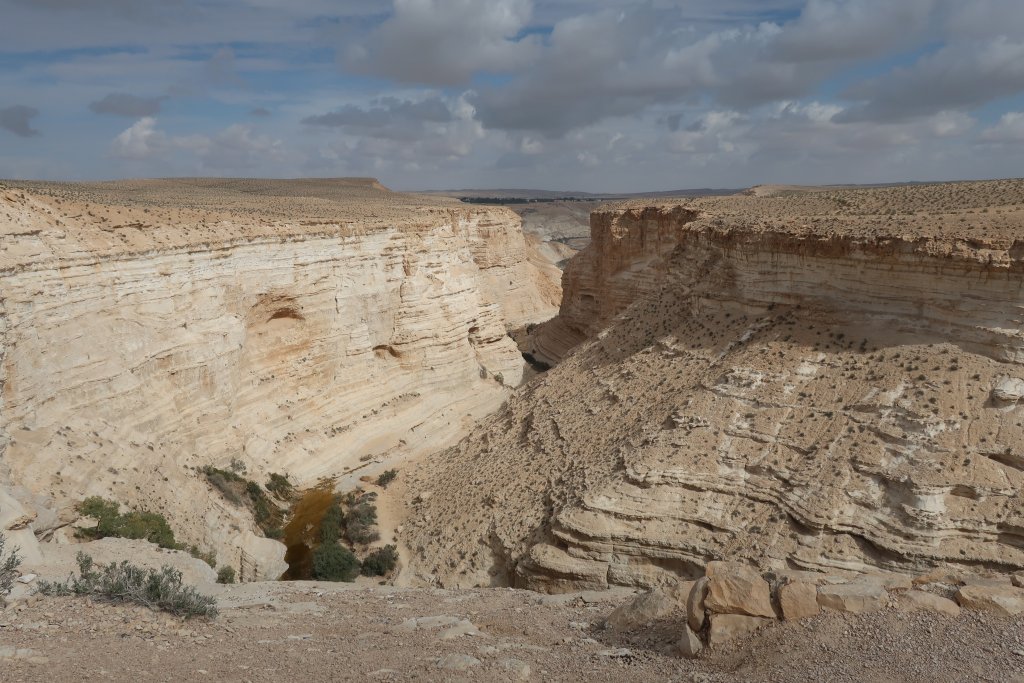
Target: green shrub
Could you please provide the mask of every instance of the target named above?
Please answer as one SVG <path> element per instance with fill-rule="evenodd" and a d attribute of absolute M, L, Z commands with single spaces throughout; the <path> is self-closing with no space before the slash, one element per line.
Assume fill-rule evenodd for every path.
<path fill-rule="evenodd" d="M 246 505 L 251 511 L 255 522 L 267 538 L 279 538 L 283 535 L 281 528 L 284 517 L 282 510 L 274 503 L 263 489 L 254 481 L 245 479 L 234 472 L 223 470 L 207 465 L 201 470 L 211 485 L 221 493 L 225 499 L 236 505 Z"/>
<path fill-rule="evenodd" d="M 282 500 L 288 501 L 292 499 L 295 493 L 293 484 L 289 480 L 286 475 L 271 473 L 268 481 L 266 485 L 266 489 Z"/>
<path fill-rule="evenodd" d="M 327 509 L 320 521 L 320 542 L 325 543 L 336 542 L 340 540 L 342 532 L 342 526 L 345 521 L 344 514 L 341 509 L 340 502 L 336 499 Z"/>
<path fill-rule="evenodd" d="M 93 496 L 86 499 L 77 505 L 77 509 L 80 514 L 99 520 L 118 516 L 120 507 L 117 502 L 104 499 L 98 496 Z"/>
<path fill-rule="evenodd" d="M 379 475 L 376 482 L 378 486 L 385 488 L 397 478 L 398 474 L 397 470 L 391 469 L 384 472 Z"/>
<path fill-rule="evenodd" d="M 4 558 L 4 549 L 6 542 L 6 538 L 4 534 L 0 533 L 0 597 L 8 594 L 12 588 L 15 580 L 18 574 L 18 568 L 22 560 L 18 553 L 20 548 L 12 548 Z"/>
<path fill-rule="evenodd" d="M 234 472 L 223 470 L 210 466 L 206 466 L 202 470 L 208 481 L 214 488 L 220 492 L 223 497 L 233 504 L 238 505 L 243 504 L 242 494 L 246 480 Z"/>
<path fill-rule="evenodd" d="M 376 529 L 377 514 L 375 505 L 368 502 L 361 502 L 350 508 L 346 520 L 346 535 L 349 541 L 355 544 L 369 544 L 379 539 L 379 534 Z"/>
<path fill-rule="evenodd" d="M 129 602 L 165 611 L 185 618 L 199 616 L 213 618 L 218 614 L 215 600 L 211 597 L 200 594 L 193 587 L 182 585 L 182 574 L 175 569 L 165 565 L 159 570 L 141 568 L 124 561 L 107 565 L 94 565 L 90 556 L 80 552 L 76 555 L 80 576 L 70 578 L 64 582 L 40 581 L 38 591 L 46 595 L 87 595 L 114 601 Z"/>
<path fill-rule="evenodd" d="M 371 553 L 362 561 L 362 574 L 365 576 L 385 576 L 393 571 L 399 559 L 396 546 L 392 545 L 387 545 Z"/>
<path fill-rule="evenodd" d="M 146 540 L 168 549 L 180 549 L 175 540 L 173 531 L 162 514 L 147 512 L 131 512 L 119 514 L 119 503 L 96 497 L 90 497 L 78 505 L 77 509 L 82 514 L 97 520 L 97 525 L 90 529 L 79 529 L 79 535 L 88 538 L 97 539 L 112 537 Z"/>
<path fill-rule="evenodd" d="M 321 543 L 313 554 L 313 577 L 319 580 L 341 582 L 353 582 L 360 572 L 360 563 L 354 554 L 347 548 L 336 542 Z"/>
<path fill-rule="evenodd" d="M 236 581 L 236 573 L 233 567 L 229 566 L 222 566 L 218 571 L 216 580 L 218 584 L 234 584 Z"/>
<path fill-rule="evenodd" d="M 191 545 L 188 550 L 189 554 L 194 558 L 202 560 L 212 568 L 216 568 L 216 554 L 213 550 L 207 551 L 203 551 L 196 545 Z"/>

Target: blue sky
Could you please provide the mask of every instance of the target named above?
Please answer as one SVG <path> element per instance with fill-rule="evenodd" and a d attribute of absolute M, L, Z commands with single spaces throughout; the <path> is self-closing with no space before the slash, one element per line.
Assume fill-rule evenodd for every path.
<path fill-rule="evenodd" d="M 635 191 L 767 183 L 845 183 L 1020 176 L 1024 162 L 1024 2 L 1013 0 L 427 0 L 0 0 L 0 177 L 72 179 L 198 175 L 297 176 L 375 176 L 394 188 L 532 187 L 563 190 Z"/>

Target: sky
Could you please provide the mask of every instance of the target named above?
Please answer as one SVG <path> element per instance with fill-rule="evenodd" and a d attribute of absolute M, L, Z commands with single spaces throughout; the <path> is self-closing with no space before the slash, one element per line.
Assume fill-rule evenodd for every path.
<path fill-rule="evenodd" d="M 394 189 L 520 188 L 602 192 L 632 192 L 777 183 L 824 184 L 1015 177 L 1024 176 L 1024 0 L 334 0 L 0 0 L 0 177 L 58 179 L 193 176 L 326 177 L 373 176 Z"/>

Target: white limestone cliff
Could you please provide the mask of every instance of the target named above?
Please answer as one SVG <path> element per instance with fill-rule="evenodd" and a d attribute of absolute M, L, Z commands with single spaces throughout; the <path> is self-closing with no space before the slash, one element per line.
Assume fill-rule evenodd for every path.
<path fill-rule="evenodd" d="M 180 540 L 215 549 L 222 564 L 244 565 L 253 577 L 275 578 L 281 559 L 273 548 L 262 550 L 268 570 L 254 568 L 253 520 L 213 492 L 197 469 L 241 460 L 252 479 L 263 483 L 270 472 L 287 473 L 297 484 L 356 470 L 369 455 L 400 461 L 448 444 L 503 400 L 522 375 L 523 359 L 505 331 L 549 316 L 558 289 L 530 261 L 517 216 L 505 210 L 418 205 L 414 199 L 388 214 L 372 204 L 328 206 L 326 219 L 315 221 L 262 216 L 257 209 L 175 216 L 158 207 L 59 201 L 60 194 L 0 187 L 0 453 L 4 481 L 26 506 L 49 518 L 34 531 L 43 538 L 74 518 L 73 505 L 88 495 L 100 495 L 167 515 Z M 381 193 L 383 208 L 398 196 Z"/>

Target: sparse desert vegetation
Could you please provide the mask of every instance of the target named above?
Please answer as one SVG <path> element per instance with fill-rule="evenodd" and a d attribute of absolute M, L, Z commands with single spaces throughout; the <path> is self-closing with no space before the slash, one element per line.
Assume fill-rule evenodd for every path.
<path fill-rule="evenodd" d="M 91 557 L 84 553 L 79 553 L 77 557 L 79 574 L 61 582 L 40 582 L 39 591 L 45 595 L 57 596 L 76 595 L 137 604 L 184 617 L 216 617 L 218 613 L 214 598 L 198 593 L 193 587 L 183 585 L 181 573 L 170 567 L 165 566 L 158 570 L 141 568 L 126 561 L 104 565 L 95 565 Z"/>

